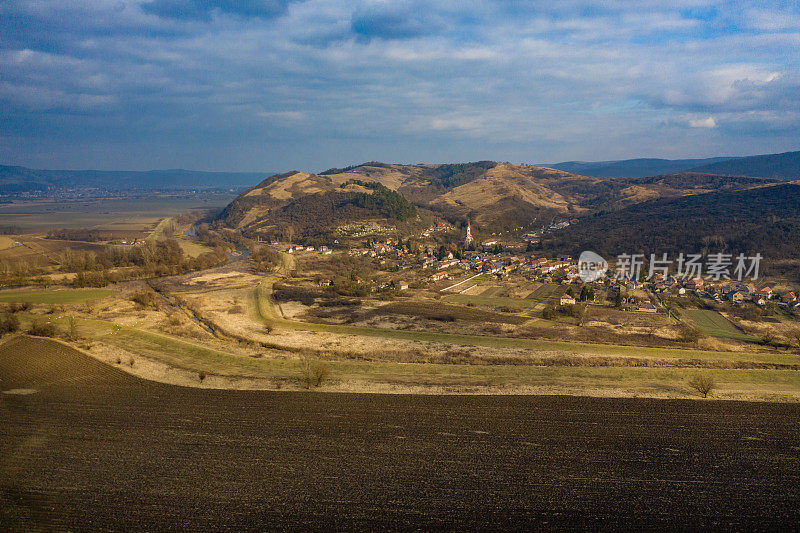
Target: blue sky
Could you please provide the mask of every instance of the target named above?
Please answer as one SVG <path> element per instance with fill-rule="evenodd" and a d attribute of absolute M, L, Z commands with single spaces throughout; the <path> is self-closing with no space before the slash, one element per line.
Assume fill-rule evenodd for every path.
<path fill-rule="evenodd" d="M 406 163 L 493 160 L 520 162 L 621 159 L 646 156 L 676 158 L 767 153 L 800 149 L 800 9 L 797 2 L 722 2 L 690 0 L 667 3 L 653 0 L 596 2 L 569 0 L 556 2 L 488 1 L 180 0 L 13 0 L 0 3 L 0 163 L 45 168 L 256 170 L 262 171 L 319 170 L 371 160 Z"/>

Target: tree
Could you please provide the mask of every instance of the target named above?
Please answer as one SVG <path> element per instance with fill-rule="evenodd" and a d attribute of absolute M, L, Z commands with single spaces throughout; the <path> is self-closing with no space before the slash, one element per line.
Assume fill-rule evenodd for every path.
<path fill-rule="evenodd" d="M 79 339 L 80 335 L 78 329 L 77 322 L 74 316 L 70 315 L 68 318 L 68 323 L 67 336 L 69 340 L 75 341 Z"/>
<path fill-rule="evenodd" d="M 705 399 L 716 387 L 716 383 L 713 378 L 705 374 L 698 373 L 690 378 L 688 383 L 691 387 L 699 392 Z"/>
<path fill-rule="evenodd" d="M 702 335 L 700 331 L 694 327 L 687 324 L 682 324 L 680 329 L 679 336 L 680 340 L 687 343 L 696 343 L 700 339 Z"/>

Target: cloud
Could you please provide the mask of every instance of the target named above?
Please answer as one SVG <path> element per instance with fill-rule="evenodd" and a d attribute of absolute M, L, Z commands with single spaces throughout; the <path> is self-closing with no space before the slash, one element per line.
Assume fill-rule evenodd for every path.
<path fill-rule="evenodd" d="M 703 118 L 690 119 L 688 122 L 690 127 L 695 128 L 715 128 L 717 125 L 715 119 L 712 117 L 707 117 Z"/>
<path fill-rule="evenodd" d="M 152 0 L 140 5 L 144 12 L 165 18 L 180 20 L 189 20 L 210 21 L 213 13 L 217 12 L 247 18 L 257 18 L 268 19 L 278 17 L 286 13 L 289 0 Z"/>
<path fill-rule="evenodd" d="M 597 3 L 581 0 L 547 3 L 465 0 L 320 0 L 257 2 L 166 0 L 12 0 L 0 3 L 0 137 L 10 140 L 0 155 L 34 165 L 43 152 L 83 166 L 113 156 L 106 166 L 156 165 L 254 169 L 323 168 L 371 159 L 452 161 L 482 159 L 541 162 L 562 159 L 619 159 L 641 156 L 684 157 L 796 149 L 800 131 L 800 32 L 794 24 L 798 7 L 787 2 L 780 10 L 745 10 L 717 1 L 689 0 L 668 6 L 658 1 Z"/>
<path fill-rule="evenodd" d="M 425 9 L 425 5 L 417 5 L 400 2 L 383 2 L 362 7 L 353 13 L 350 26 L 353 33 L 358 36 L 368 39 L 372 38 L 391 39 L 404 39 L 435 34 L 441 31 L 444 27 L 443 20 L 432 10 Z"/>

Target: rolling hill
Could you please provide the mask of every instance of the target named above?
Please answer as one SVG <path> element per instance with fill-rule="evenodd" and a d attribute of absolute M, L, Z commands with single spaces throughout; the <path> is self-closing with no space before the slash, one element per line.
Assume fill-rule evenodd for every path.
<path fill-rule="evenodd" d="M 244 192 L 230 204 L 220 216 L 220 223 L 248 234 L 283 239 L 288 226 L 293 237 L 323 237 L 343 223 L 366 220 L 405 222 L 414 217 L 398 217 L 395 210 L 385 208 L 389 197 L 376 201 L 368 200 L 379 192 L 385 196 L 390 190 L 397 195 L 389 201 L 394 207 L 401 206 L 406 214 L 405 202 L 425 212 L 459 225 L 469 219 L 476 229 L 491 232 L 530 228 L 550 223 L 554 218 L 579 218 L 600 211 L 611 211 L 657 198 L 671 198 L 720 190 L 737 190 L 762 185 L 770 181 L 756 178 L 731 177 L 694 173 L 656 176 L 645 178 L 598 178 L 569 173 L 551 168 L 483 161 L 474 163 L 435 165 L 398 165 L 372 162 L 341 169 L 331 169 L 317 174 L 295 171 L 270 177 Z"/>
<path fill-rule="evenodd" d="M 623 253 L 668 253 L 675 257 L 679 253 L 724 252 L 753 254 L 759 251 L 769 262 L 777 259 L 792 260 L 796 266 L 800 256 L 797 244 L 800 240 L 800 182 L 781 182 L 762 185 L 750 189 L 717 191 L 674 198 L 659 198 L 610 212 L 598 212 L 556 234 L 544 244 L 546 249 L 561 250 L 576 254 L 584 250 L 594 250 L 609 259 Z"/>

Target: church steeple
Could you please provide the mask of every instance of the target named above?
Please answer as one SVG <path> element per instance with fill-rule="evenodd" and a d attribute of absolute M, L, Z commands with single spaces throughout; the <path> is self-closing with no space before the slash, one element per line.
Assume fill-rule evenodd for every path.
<path fill-rule="evenodd" d="M 466 230 L 465 241 L 465 245 L 468 245 L 467 246 L 471 244 L 473 240 L 471 233 L 471 225 L 469 220 L 468 219 Z"/>

